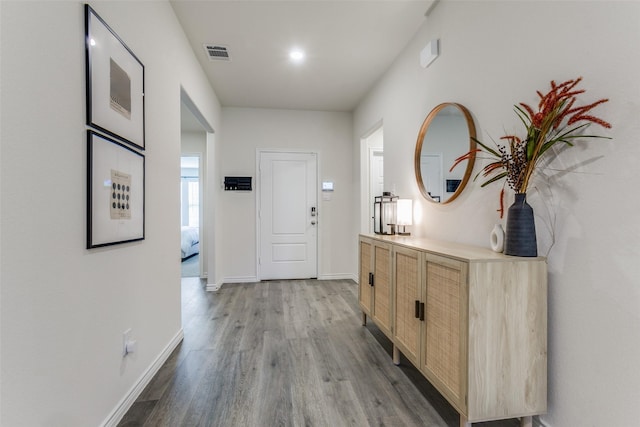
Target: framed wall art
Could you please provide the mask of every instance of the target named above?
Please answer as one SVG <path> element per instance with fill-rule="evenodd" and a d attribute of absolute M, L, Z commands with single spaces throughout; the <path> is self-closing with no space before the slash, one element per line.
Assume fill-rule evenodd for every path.
<path fill-rule="evenodd" d="M 129 48 L 95 11 L 89 5 L 85 5 L 86 87 L 87 125 L 99 130 L 111 136 L 116 137 L 140 149 L 145 150 L 144 109 L 144 66 Z"/>
<path fill-rule="evenodd" d="M 87 179 L 87 249 L 122 243 L 143 240 L 145 235 L 145 159 L 144 155 L 115 140 L 88 129 L 87 134 L 88 156 Z"/>

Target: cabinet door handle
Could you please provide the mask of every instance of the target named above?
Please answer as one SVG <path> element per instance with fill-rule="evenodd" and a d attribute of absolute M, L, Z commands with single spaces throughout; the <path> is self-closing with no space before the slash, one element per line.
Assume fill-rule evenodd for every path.
<path fill-rule="evenodd" d="M 419 319 L 422 321 L 426 320 L 425 319 L 425 303 L 420 302 L 419 315 Z"/>
<path fill-rule="evenodd" d="M 373 273 L 369 273 L 369 282 L 370 286 L 374 286 L 374 275 Z"/>
<path fill-rule="evenodd" d="M 415 302 L 415 315 L 414 313 L 415 318 L 419 318 L 420 316 L 420 302 L 421 301 L 417 300 Z"/>

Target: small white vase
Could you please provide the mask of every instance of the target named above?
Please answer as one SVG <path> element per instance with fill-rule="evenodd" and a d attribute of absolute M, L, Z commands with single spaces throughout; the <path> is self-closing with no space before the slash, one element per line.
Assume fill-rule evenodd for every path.
<path fill-rule="evenodd" d="M 490 234 L 490 241 L 491 249 L 496 252 L 503 253 L 504 248 L 505 233 L 500 223 L 495 225 Z"/>

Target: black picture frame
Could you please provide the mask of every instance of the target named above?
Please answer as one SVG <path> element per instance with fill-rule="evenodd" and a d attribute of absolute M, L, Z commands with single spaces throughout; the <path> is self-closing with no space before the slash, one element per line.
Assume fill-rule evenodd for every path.
<path fill-rule="evenodd" d="M 87 131 L 87 249 L 143 240 L 145 236 L 145 155 L 114 139 L 91 130 Z"/>
<path fill-rule="evenodd" d="M 112 29 L 89 5 L 85 3 L 85 45 L 86 79 L 86 124 L 108 135 L 121 140 L 141 150 L 145 148 L 144 65 Z"/>
<path fill-rule="evenodd" d="M 447 179 L 446 182 L 446 192 L 451 193 L 453 193 L 457 190 L 460 185 L 462 181 L 461 179 Z"/>

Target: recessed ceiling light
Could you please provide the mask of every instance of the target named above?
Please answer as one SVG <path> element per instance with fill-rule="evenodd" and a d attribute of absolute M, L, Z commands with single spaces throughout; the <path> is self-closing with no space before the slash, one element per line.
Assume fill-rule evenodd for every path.
<path fill-rule="evenodd" d="M 297 49 L 293 49 L 289 54 L 290 59 L 295 63 L 299 63 L 303 61 L 305 57 L 305 53 L 301 50 Z"/>

